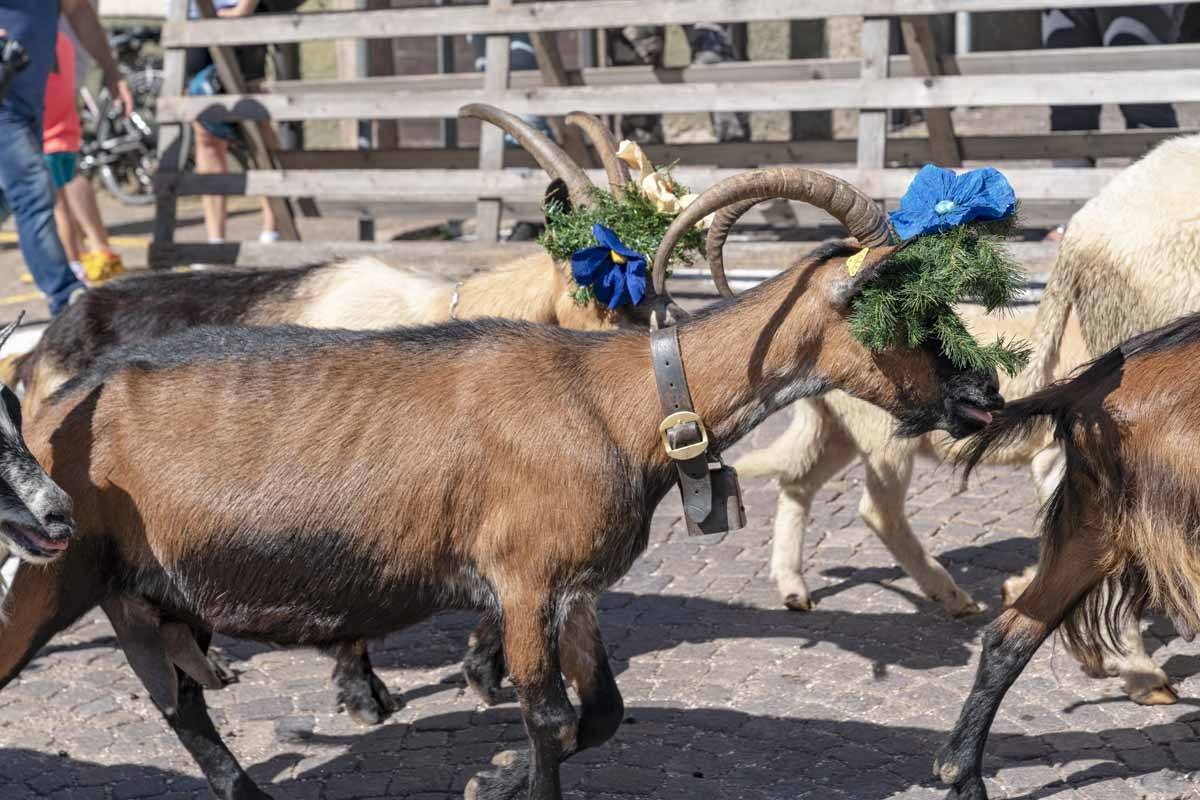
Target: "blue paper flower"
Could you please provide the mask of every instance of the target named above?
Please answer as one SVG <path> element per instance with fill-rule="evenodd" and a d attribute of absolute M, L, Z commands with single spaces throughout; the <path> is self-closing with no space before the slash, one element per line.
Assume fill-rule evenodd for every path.
<path fill-rule="evenodd" d="M 980 220 L 996 220 L 1005 218 L 1012 214 L 1016 205 L 1015 193 L 1005 177 L 994 168 L 983 168 L 956 175 L 952 170 L 926 165 L 917 173 L 900 202 L 900 209 L 889 214 L 890 221 L 902 241 L 927 233 L 941 232 L 965 223 Z"/>
<path fill-rule="evenodd" d="M 630 249 L 622 243 L 613 230 L 598 223 L 593 225 L 593 237 L 600 243 L 596 246 L 579 250 L 572 255 L 572 271 L 575 282 L 581 286 L 590 286 L 598 300 L 612 309 L 626 303 L 637 305 L 645 295 L 646 283 L 646 257 Z"/>

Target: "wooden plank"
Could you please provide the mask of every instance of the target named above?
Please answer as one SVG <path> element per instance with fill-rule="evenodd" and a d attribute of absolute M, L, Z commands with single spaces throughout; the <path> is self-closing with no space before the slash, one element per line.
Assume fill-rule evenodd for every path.
<path fill-rule="evenodd" d="M 933 77 L 944 74 L 938 55 L 935 40 L 927 17 L 902 17 L 901 28 L 907 50 L 915 70 L 920 74 Z M 934 163 L 949 167 L 961 166 L 962 160 L 951 117 L 951 108 L 926 108 L 925 115 Z"/>
<path fill-rule="evenodd" d="M 678 113 L 704 111 L 814 110 L 844 108 L 923 108 L 957 106 L 1032 106 L 1109 103 L 1200 102 L 1200 69 L 1107 73 L 1074 73 L 1068 82 L 1059 74 L 1026 75 L 1003 81 L 990 76 L 763 82 L 751 85 L 735 83 L 681 84 L 661 92 L 649 92 L 642 86 L 569 87 L 516 90 L 488 96 L 489 101 L 517 114 L 562 115 L 583 107 L 594 113 Z M 329 94 L 295 96 L 260 94 L 160 99 L 159 120 L 169 122 L 187 121 L 201 115 L 209 120 L 296 120 L 358 118 L 424 119 L 455 116 L 462 105 L 480 100 L 479 91 L 394 93 L 388 96 Z"/>
<path fill-rule="evenodd" d="M 234 20 L 202 20 L 166 23 L 163 28 L 163 46 L 184 47 L 311 41 L 345 38 L 392 38 L 476 34 L 505 34 L 536 31 L 715 22 L 797 19 L 823 19 L 836 16 L 892 16 L 899 10 L 893 0 L 733 0 L 554 0 L 516 4 L 503 10 L 479 5 L 398 9 L 349 13 L 332 12 L 260 15 Z M 1042 10 L 1046 0 L 905 0 L 903 10 L 905 14 L 924 15 L 959 12 Z M 1054 7 L 1065 8 L 1153 5 L 1155 0 L 1055 0 Z"/>
<path fill-rule="evenodd" d="M 183 171 L 187 159 L 189 125 L 177 124 L 161 124 L 158 132 L 157 153 L 159 162 L 158 175 L 163 179 L 161 187 L 156 189 L 155 210 L 153 237 L 156 242 L 169 242 L 173 240 L 177 217 L 177 196 L 174 177 Z M 185 50 L 168 50 L 164 55 L 163 64 L 164 76 L 160 95 L 182 96 L 185 90 Z M 188 12 L 188 0 L 169 0 L 167 11 L 168 19 L 185 20 Z"/>
<path fill-rule="evenodd" d="M 266 245 L 254 242 L 213 245 L 201 243 L 172 243 L 152 247 L 150 264 L 154 267 L 191 263 L 229 264 L 244 267 L 267 267 L 284 268 L 367 255 L 375 256 L 394 266 L 414 268 L 458 278 L 513 260 L 543 252 L 539 245 L 530 242 L 492 243 L 427 241 L 371 242 L 342 241 L 334 242 L 277 243 Z M 783 269 L 821 244 L 818 240 L 792 242 L 728 242 L 725 251 L 729 274 L 732 279 L 759 281 Z M 1053 244 L 1014 242 L 1011 247 L 1015 258 L 1027 265 L 1043 264 L 1054 257 L 1057 246 Z M 693 268 L 679 271 L 678 276 L 693 284 L 710 282 L 702 261 Z"/>
<path fill-rule="evenodd" d="M 856 103 L 861 108 L 858 120 L 858 145 L 856 162 L 860 169 L 882 168 L 885 164 L 887 129 L 887 105 Z M 864 19 L 861 36 L 862 62 L 860 73 L 862 81 L 885 81 L 887 77 L 889 45 L 889 18 L 876 17 Z"/>
<path fill-rule="evenodd" d="M 475 214 L 474 200 L 435 202 L 425 201 L 415 204 L 396 197 L 390 199 L 359 200 L 334 198 L 315 201 L 314 216 L 343 219 L 357 219 L 366 214 L 393 221 L 463 220 Z M 741 222 L 746 226 L 778 227 L 780 216 L 786 216 L 788 232 L 820 230 L 830 236 L 838 235 L 836 223 L 823 212 L 802 203 L 790 202 L 787 215 L 781 215 L 778 204 L 770 204 L 747 213 Z M 1021 201 L 1021 228 L 1047 230 L 1070 218 L 1089 198 Z M 539 197 L 526 200 L 505 200 L 503 206 L 505 218 L 534 222 L 544 219 Z M 897 201 L 894 197 L 888 201 L 889 208 L 894 208 Z"/>
<path fill-rule="evenodd" d="M 242 173 L 212 175 L 186 174 L 178 177 L 178 191 L 185 195 L 208 194 L 283 196 L 311 195 L 327 199 L 404 199 L 417 203 L 467 200 L 481 196 L 503 198 L 507 201 L 539 201 L 548 179 L 540 170 L 510 169 L 497 171 L 416 169 L 397 174 L 395 170 L 327 170 L 249 171 Z M 1121 170 L 1109 168 L 1088 169 L 1016 168 L 1004 171 L 1021 200 L 1090 198 Z M 875 198 L 896 198 L 904 193 L 916 170 L 910 169 L 860 169 L 831 165 L 817 165 L 831 173 L 840 176 Z M 680 166 L 674 173 L 678 179 L 695 191 L 700 191 L 741 171 Z M 603 186 L 604 174 L 600 169 L 587 171 L 595 184 Z"/>
<path fill-rule="evenodd" d="M 965 160 L 994 163 L 1010 160 L 1053 159 L 1089 156 L 1096 158 L 1139 158 L 1167 137 L 1200 133 L 1195 130 L 1147 129 L 1105 132 L 1062 132 L 1034 135 L 959 137 L 959 143 Z M 654 164 L 678 163 L 692 167 L 705 166 L 744 168 L 771 165 L 853 163 L 857 154 L 855 139 L 778 142 L 686 143 L 642 146 Z M 479 163 L 477 148 L 405 148 L 396 150 L 330 150 L 284 151 L 275 155 L 283 169 L 475 169 Z M 895 137 L 887 139 L 887 163 L 921 165 L 933 159 L 927 138 Z M 506 162 L 510 167 L 535 168 L 537 162 L 521 149 L 506 153 Z"/>
<path fill-rule="evenodd" d="M 276 166 L 271 153 L 282 149 L 269 120 L 256 121 L 240 121 L 240 127 L 248 147 L 248 154 L 251 164 L 260 169 L 270 169 Z M 223 46 L 211 46 L 209 51 L 223 86 L 232 90 L 231 94 L 246 94 L 246 84 L 232 48 Z M 268 196 L 268 202 L 273 213 L 277 229 L 281 239 L 291 241 L 300 240 L 291 207 L 286 198 L 279 196 Z M 216 18 L 216 13 L 212 0 L 193 0 L 201 15 L 210 18 Z"/>
<path fill-rule="evenodd" d="M 486 63 L 484 81 L 485 101 L 505 108 L 502 98 L 508 88 L 510 78 L 511 40 L 508 35 L 488 35 L 485 45 Z M 498 241 L 502 210 L 501 194 L 479 193 L 476 220 L 476 235 L 483 242 L 493 242 Z M 479 151 L 479 165 L 481 170 L 497 170 L 503 168 L 505 151 L 504 133 L 495 126 L 486 124 L 481 127 Z M 500 13 L 512 7 L 512 0 L 489 0 L 488 13 Z"/>
<path fill-rule="evenodd" d="M 1200 67 L 1200 44 L 980 52 L 960 56 L 944 55 L 945 74 L 983 75 L 1193 69 Z M 861 59 L 815 59 L 751 61 L 657 69 L 646 65 L 566 70 L 567 84 L 591 86 L 774 81 L 779 80 L 858 79 Z M 388 94 L 413 91 L 483 90 L 483 74 L 473 72 L 435 75 L 413 75 L 385 78 L 285 81 L 264 82 L 265 92 L 294 96 L 309 94 Z M 546 85 L 540 72 L 526 71 L 511 73 L 510 89 L 537 88 Z M 912 77 L 914 68 L 908 56 L 891 56 L 888 71 L 890 77 Z"/>

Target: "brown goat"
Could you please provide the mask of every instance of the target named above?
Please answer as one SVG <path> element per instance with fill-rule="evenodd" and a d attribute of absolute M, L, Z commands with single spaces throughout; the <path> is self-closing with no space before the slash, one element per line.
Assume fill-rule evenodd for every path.
<path fill-rule="evenodd" d="M 1196 455 L 1200 437 L 1200 388 L 1193 378 L 1200 353 L 1200 314 L 1130 339 L 1093 362 L 1077 376 L 1010 404 L 966 449 L 967 472 L 992 450 L 1030 435 L 1043 420 L 1050 420 L 1065 454 L 1065 476 L 1042 512 L 1042 553 L 1033 582 L 986 631 L 976 681 L 955 728 L 935 763 L 934 774 L 953 786 L 958 800 L 987 800 L 981 773 L 983 753 L 991 723 L 1004 695 L 1042 642 L 1062 624 L 1067 647 L 1088 669 L 1100 670 L 1106 646 L 1120 646 L 1120 628 L 1150 607 L 1167 612 L 1185 637 L 1200 628 L 1200 474 Z"/>
<path fill-rule="evenodd" d="M 36 417 L 42 402 L 70 378 L 89 369 L 102 355 L 120 346 L 143 342 L 200 325 L 300 325 L 319 328 L 379 329 L 491 317 L 518 319 L 579 330 L 646 329 L 655 295 L 651 291 L 641 304 L 609 309 L 598 303 L 579 304 L 572 295 L 571 266 L 544 253 L 523 258 L 457 282 L 445 276 L 390 266 L 374 258 L 280 270 L 203 271 L 132 276 L 96 288 L 55 318 L 32 351 L 7 361 L 13 375 L 5 375 L 0 364 L 0 380 L 23 384 L 25 416 Z M 500 126 L 533 154 L 557 182 L 550 187 L 557 201 L 567 207 L 594 202 L 588 176 L 550 139 L 520 119 L 497 108 L 480 104 L 467 107 L 463 113 Z M 348 642 L 329 647 L 336 664 L 333 673 L 339 705 L 361 724 L 376 724 L 397 707 L 396 701 L 372 669 L 365 642 Z M 610 133 L 596 117 L 575 111 L 566 120 L 584 131 L 605 166 L 611 192 L 620 192 L 630 179 Z M 469 668 L 468 676 L 483 698 L 494 703 L 501 675 Z M 227 680 L 233 676 L 218 662 L 214 665 Z M 684 316 L 672 303 L 673 315 Z"/>
<path fill-rule="evenodd" d="M 203 328 L 111 353 L 49 398 L 28 432 L 31 450 L 74 498 L 80 534 L 62 558 L 43 568 L 20 567 L 6 602 L 12 620 L 0 633 L 0 688 L 13 679 L 45 640 L 97 603 L 105 609 L 134 670 L 221 800 L 265 797 L 225 747 L 208 716 L 200 686 L 215 682 L 201 654 L 212 631 L 284 644 L 311 646 L 381 636 L 448 608 L 480 608 L 499 620 L 507 669 L 518 693 L 531 749 L 472 779 L 466 797 L 559 799 L 559 762 L 612 736 L 622 717 L 622 703 L 595 623 L 595 600 L 646 548 L 652 512 L 676 480 L 658 430 L 662 416 L 646 333 L 581 333 L 498 319 L 374 333 L 281 328 Z M 979 429 L 979 411 L 1001 407 L 994 374 L 953 370 L 933 341 L 923 348 L 869 352 L 849 330 L 847 305 L 893 254 L 885 216 L 869 198 L 839 180 L 811 170 L 757 170 L 717 184 L 681 213 L 665 236 L 653 270 L 661 291 L 670 253 L 681 234 L 710 212 L 745 198 L 787 197 L 819 204 L 872 249 L 864 267 L 852 276 L 845 263 L 853 248 L 830 248 L 742 295 L 677 327 L 695 407 L 718 451 L 738 440 L 769 414 L 800 397 L 838 388 L 892 411 L 909 435 L 939 428 L 961 436 Z M 564 673 L 581 698 L 578 716 L 565 692 Z M 570 496 L 576 502 L 547 504 L 548 496 Z"/>

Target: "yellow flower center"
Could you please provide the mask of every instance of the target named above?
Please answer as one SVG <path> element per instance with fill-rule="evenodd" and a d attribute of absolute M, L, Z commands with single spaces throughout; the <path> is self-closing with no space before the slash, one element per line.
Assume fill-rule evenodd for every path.
<path fill-rule="evenodd" d="M 623 265 L 627 263 L 627 259 L 622 255 L 613 249 L 611 252 L 611 257 L 614 263 Z"/>

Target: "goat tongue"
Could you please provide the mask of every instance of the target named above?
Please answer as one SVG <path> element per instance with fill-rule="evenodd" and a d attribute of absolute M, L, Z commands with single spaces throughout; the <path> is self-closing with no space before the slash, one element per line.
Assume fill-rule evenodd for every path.
<path fill-rule="evenodd" d="M 1196 635 L 1196 631 L 1189 622 L 1179 615 L 1171 615 L 1172 622 L 1178 634 L 1187 642 L 1192 642 Z"/>

